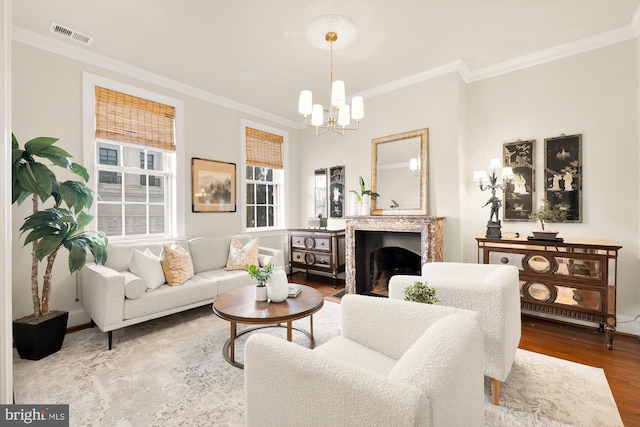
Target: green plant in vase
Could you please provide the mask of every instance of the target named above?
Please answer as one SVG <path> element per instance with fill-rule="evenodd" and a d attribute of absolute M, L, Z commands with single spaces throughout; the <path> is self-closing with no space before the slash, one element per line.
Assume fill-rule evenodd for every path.
<path fill-rule="evenodd" d="M 270 260 L 264 267 L 260 267 L 252 264 L 245 264 L 245 269 L 251 277 L 258 281 L 257 287 L 265 287 L 267 281 L 271 275 L 275 267 Z"/>
<path fill-rule="evenodd" d="M 363 196 L 368 195 L 373 198 L 379 197 L 380 195 L 376 192 L 372 192 L 371 190 L 367 190 L 365 184 L 364 179 L 360 176 L 359 175 L 359 180 L 360 192 L 359 192 L 355 190 L 351 190 L 349 191 L 357 195 L 358 202 L 362 202 Z"/>
<path fill-rule="evenodd" d="M 561 210 L 558 205 L 551 206 L 550 200 L 542 199 L 542 206 L 539 207 L 530 214 L 529 219 L 540 221 L 541 230 L 533 230 L 534 238 L 550 239 L 548 238 L 554 239 L 558 232 L 559 231 L 545 229 L 545 223 L 560 223 L 566 221 L 567 215 L 565 211 Z"/>

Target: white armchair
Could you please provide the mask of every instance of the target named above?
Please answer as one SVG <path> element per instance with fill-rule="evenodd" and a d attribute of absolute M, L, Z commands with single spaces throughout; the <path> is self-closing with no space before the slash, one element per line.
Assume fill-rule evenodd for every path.
<path fill-rule="evenodd" d="M 478 314 L 467 310 L 357 295 L 344 295 L 341 306 L 342 313 L 341 334 L 312 350 L 266 334 L 255 334 L 248 338 L 245 347 L 245 421 L 247 426 L 439 426 L 484 426 L 484 402 L 482 360 L 483 346 Z"/>
<path fill-rule="evenodd" d="M 520 339 L 521 327 L 520 297 L 518 271 L 514 266 L 462 263 L 429 262 L 422 266 L 421 276 L 396 275 L 391 277 L 389 284 L 389 298 L 405 300 L 404 289 L 417 280 L 425 282 L 436 289 L 436 297 L 440 300 L 439 305 L 462 308 L 480 313 L 484 335 L 484 374 L 491 378 L 492 399 L 495 405 L 499 405 L 500 385 L 509 375 Z"/>

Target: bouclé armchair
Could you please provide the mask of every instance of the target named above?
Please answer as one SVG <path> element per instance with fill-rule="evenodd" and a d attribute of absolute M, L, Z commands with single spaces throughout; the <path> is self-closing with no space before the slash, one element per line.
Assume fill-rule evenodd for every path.
<path fill-rule="evenodd" d="M 245 348 L 245 420 L 247 426 L 432 426 L 443 427 L 482 426 L 484 422 L 484 404 L 482 358 L 483 353 L 482 334 L 477 313 L 460 309 L 357 295 L 345 295 L 342 300 L 341 334 L 312 350 L 266 334 L 255 334 L 248 338 Z"/>
<path fill-rule="evenodd" d="M 426 282 L 429 286 L 436 289 L 436 296 L 439 300 L 438 305 L 456 307 L 476 311 L 480 314 L 484 333 L 484 374 L 491 378 L 491 388 L 494 405 L 499 405 L 500 383 L 506 379 L 511 369 L 520 339 L 521 327 L 520 297 L 518 271 L 515 266 L 462 263 L 435 262 L 423 264 L 420 276 L 395 275 L 391 277 L 389 284 L 389 297 L 393 299 L 405 299 L 404 288 L 416 281 Z"/>

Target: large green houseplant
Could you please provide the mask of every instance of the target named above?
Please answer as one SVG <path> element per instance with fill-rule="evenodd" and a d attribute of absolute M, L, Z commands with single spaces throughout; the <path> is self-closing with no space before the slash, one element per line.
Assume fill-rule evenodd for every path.
<path fill-rule="evenodd" d="M 68 250 L 68 266 L 71 274 L 79 270 L 86 264 L 87 252 L 91 252 L 95 261 L 104 264 L 107 256 L 106 251 L 108 241 L 105 233 L 93 231 L 82 231 L 92 221 L 93 215 L 88 211 L 93 202 L 93 193 L 85 183 L 89 178 L 86 168 L 70 160 L 70 154 L 56 145 L 57 138 L 39 137 L 24 143 L 24 149 L 20 147 L 14 135 L 12 135 L 12 203 L 20 204 L 31 197 L 32 202 L 32 214 L 25 218 L 24 222 L 20 228 L 21 236 L 26 234 L 23 245 L 31 243 L 32 249 L 31 288 L 33 307 L 33 314 L 14 321 L 14 340 L 21 357 L 29 359 L 39 359 L 60 349 L 66 327 L 67 312 L 54 312 L 49 309 L 52 281 L 52 269 L 59 250 L 64 247 Z M 26 347 L 22 352 L 18 344 L 25 338 L 39 339 L 38 333 L 19 325 L 36 325 L 46 324 L 56 317 L 64 317 L 64 326 L 57 326 L 58 332 L 62 327 L 62 338 L 59 343 L 52 343 L 53 350 L 45 343 L 26 343 Z M 51 168 L 42 162 L 42 160 L 81 177 L 85 182 L 70 180 L 60 181 Z M 39 262 L 46 258 L 46 265 L 40 294 L 38 275 Z M 40 203 L 50 202 L 53 207 L 41 208 Z M 47 331 L 44 338 L 50 342 L 51 331 Z"/>

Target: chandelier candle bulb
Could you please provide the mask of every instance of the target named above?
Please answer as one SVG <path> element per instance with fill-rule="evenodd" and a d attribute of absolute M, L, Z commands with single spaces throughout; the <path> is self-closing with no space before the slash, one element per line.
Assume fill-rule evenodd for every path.
<path fill-rule="evenodd" d="M 340 108 L 338 118 L 338 125 L 344 127 L 349 126 L 350 122 L 350 110 L 349 105 L 345 104 Z"/>
<path fill-rule="evenodd" d="M 333 106 L 340 108 L 344 105 L 346 101 L 345 90 L 345 86 L 343 81 L 337 80 L 332 83 L 332 96 L 331 102 Z"/>
<path fill-rule="evenodd" d="M 314 126 L 321 126 L 323 122 L 323 108 L 321 104 L 314 104 L 313 107 L 311 120 L 311 124 Z"/>
<path fill-rule="evenodd" d="M 305 116 L 312 114 L 312 92 L 309 90 L 303 90 L 300 92 L 299 103 L 299 113 Z"/>

